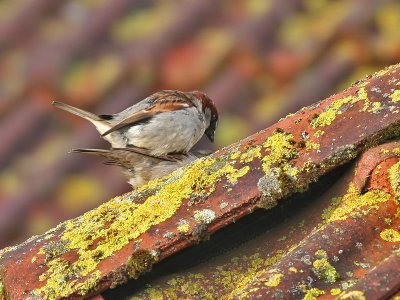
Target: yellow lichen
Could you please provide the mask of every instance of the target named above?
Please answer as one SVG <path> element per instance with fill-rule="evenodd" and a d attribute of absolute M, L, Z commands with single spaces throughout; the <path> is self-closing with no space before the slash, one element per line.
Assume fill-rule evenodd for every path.
<path fill-rule="evenodd" d="M 185 233 L 189 232 L 190 228 L 189 224 L 182 224 L 178 226 L 177 229 L 180 232 Z"/>
<path fill-rule="evenodd" d="M 245 163 L 251 162 L 252 161 L 256 158 L 261 158 L 262 156 L 260 147 L 250 147 L 240 155 L 240 162 Z"/>
<path fill-rule="evenodd" d="M 147 185 L 131 193 L 114 199 L 72 221 L 68 221 L 63 225 L 64 231 L 54 253 L 42 248 L 38 253 L 46 254 L 47 271 L 39 278 L 47 283 L 41 288 L 35 290 L 33 294 L 48 298 L 65 296 L 83 289 L 89 289 L 98 282 L 101 274 L 96 270 L 98 263 L 122 248 L 152 227 L 172 217 L 186 199 L 193 195 L 206 197 L 215 191 L 217 182 L 224 179 L 232 185 L 249 172 L 250 166 L 235 167 L 233 162 L 227 162 L 220 159 L 204 158 L 189 165 L 184 171 L 178 170 L 165 178 L 153 181 Z M 289 162 L 300 154 L 292 134 L 277 130 L 261 145 L 230 153 L 230 160 L 239 159 L 239 163 L 249 163 L 255 158 L 262 159 L 262 170 L 276 179 L 278 189 L 284 189 L 287 178 L 295 179 L 300 171 Z M 331 214 L 328 221 L 342 220 L 351 215 L 366 214 L 371 209 L 376 208 L 378 204 L 387 201 L 390 195 L 380 191 L 369 191 L 363 195 L 349 191 L 343 198 L 342 205 Z M 350 105 L 364 100 L 364 108 L 375 111 L 380 109 L 378 102 L 372 103 L 372 108 L 365 88 L 360 83 L 357 95 L 335 100 L 317 117 L 310 123 L 314 129 L 329 125 Z M 206 211 L 196 211 L 193 217 L 196 221 L 209 224 L 215 217 L 215 213 L 210 210 Z M 77 259 L 71 262 L 57 257 L 64 252 L 70 252 L 73 248 L 77 253 Z M 264 274 L 264 269 L 256 271 L 252 270 L 251 275 L 241 277 L 243 286 L 256 275 Z M 316 150 L 319 144 L 309 141 L 305 144 L 307 150 Z M 314 262 L 316 270 L 327 265 L 323 258 Z M 134 259 L 130 263 L 134 275 L 141 268 Z M 400 95 L 392 93 L 392 102 L 400 101 Z M 318 138 L 325 133 L 318 129 L 313 135 Z M 158 258 L 147 252 L 150 263 Z M 135 203 L 132 199 L 147 199 L 142 203 Z M 261 150 L 266 150 L 269 154 L 262 157 Z M 86 280 L 77 282 L 78 278 Z"/>
<path fill-rule="evenodd" d="M 324 280 L 328 283 L 333 283 L 337 281 L 340 277 L 338 272 L 336 270 L 329 262 L 327 258 L 328 258 L 326 251 L 322 249 L 319 250 L 315 252 L 315 254 L 318 258 L 313 263 L 313 270 L 319 279 L 323 279 Z"/>
<path fill-rule="evenodd" d="M 345 292 L 341 294 L 338 298 L 338 299 L 343 300 L 366 300 L 366 298 L 363 292 L 361 291 L 351 291 L 349 292 Z"/>
<path fill-rule="evenodd" d="M 224 272 L 224 286 L 228 288 L 229 293 L 222 296 L 221 299 L 226 300 L 231 299 L 235 295 L 240 295 L 239 298 L 247 298 L 243 291 L 250 283 L 258 280 L 260 283 L 264 281 L 264 277 L 269 273 L 268 267 L 274 264 L 282 258 L 284 252 L 280 252 L 276 255 L 271 257 L 264 260 L 258 257 L 258 253 L 253 261 L 247 269 L 239 269 L 235 272 L 230 271 Z M 277 283 L 277 279 L 279 279 L 279 283 L 281 278 L 274 277 L 275 281 L 270 283 Z M 263 280 L 260 279 L 263 278 Z"/>
<path fill-rule="evenodd" d="M 76 293 L 80 295 L 87 295 L 89 291 L 94 288 L 101 276 L 101 272 L 97 270 L 86 277 L 82 283 L 76 279 L 72 279 L 80 272 L 79 268 L 80 267 L 60 258 L 56 258 L 48 263 L 49 268 L 46 272 L 39 276 L 39 281 L 47 280 L 46 285 L 33 291 L 33 295 L 40 295 L 43 293 L 46 297 L 46 299 L 58 299 Z"/>
<path fill-rule="evenodd" d="M 384 240 L 390 242 L 400 242 L 400 232 L 394 229 L 385 229 L 380 233 L 380 237 Z"/>
<path fill-rule="evenodd" d="M 325 131 L 321 130 L 316 130 L 318 131 L 315 131 L 313 135 L 314 137 L 318 138 L 325 134 Z"/>
<path fill-rule="evenodd" d="M 335 120 L 337 115 L 341 113 L 340 112 L 341 107 L 348 101 L 340 99 L 340 101 L 338 100 L 333 101 L 327 110 L 323 112 L 316 118 L 311 122 L 312 127 L 315 129 L 318 127 L 323 127 L 331 124 Z"/>
<path fill-rule="evenodd" d="M 342 200 L 342 198 L 340 197 L 335 197 L 331 199 L 330 202 L 329 206 L 323 210 L 323 212 L 321 216 L 324 221 L 328 221 L 332 215 L 334 211 L 335 211 Z"/>
<path fill-rule="evenodd" d="M 369 101 L 367 92 L 365 88 L 366 87 L 361 87 L 357 93 L 359 100 L 364 100 L 364 105 L 361 111 L 367 111 L 370 105 L 370 101 Z"/>
<path fill-rule="evenodd" d="M 330 294 L 336 296 L 334 295 L 339 295 L 341 293 L 341 289 L 339 288 L 333 288 L 330 290 Z"/>
<path fill-rule="evenodd" d="M 398 156 L 400 156 L 400 148 L 395 148 L 391 151 Z"/>
<path fill-rule="evenodd" d="M 200 281 L 207 280 L 203 275 L 199 274 L 189 274 L 187 277 L 183 276 L 177 276 L 167 281 L 168 286 L 161 289 L 159 286 L 147 286 L 144 292 L 148 298 L 157 300 L 166 298 L 175 300 L 182 299 L 182 294 L 185 295 L 190 296 L 190 298 L 203 299 L 214 299 L 214 291 L 212 286 L 205 286 L 199 283 Z M 129 299 L 134 300 L 138 300 L 144 298 L 140 296 L 135 296 Z M 186 296 L 185 299 L 189 299 Z"/>
<path fill-rule="evenodd" d="M 373 101 L 372 106 L 368 111 L 368 112 L 372 112 L 372 113 L 380 111 L 382 108 L 382 103 L 380 102 L 374 102 Z"/>
<path fill-rule="evenodd" d="M 327 258 L 327 252 L 325 250 L 321 249 L 317 250 L 315 253 L 316 257 L 321 258 Z"/>
<path fill-rule="evenodd" d="M 1 300 L 5 299 L 4 290 L 4 286 L 0 277 L 0 300 Z"/>
<path fill-rule="evenodd" d="M 323 127 L 331 124 L 335 120 L 337 115 L 341 113 L 340 110 L 343 105 L 347 103 L 349 98 L 344 98 L 346 99 L 342 99 L 333 101 L 327 110 L 323 112 L 316 118 L 311 122 L 312 127 L 315 129 L 318 127 Z"/>
<path fill-rule="evenodd" d="M 299 146 L 293 138 L 293 134 L 284 132 L 282 129 L 278 128 L 266 140 L 262 146 L 269 153 L 262 158 L 262 168 L 265 174 L 264 176 L 259 179 L 257 185 L 263 196 L 260 200 L 258 204 L 261 207 L 268 209 L 276 205 L 277 204 L 276 199 L 280 198 L 288 193 L 297 189 L 300 190 L 303 186 L 296 186 L 296 181 L 301 170 L 290 163 L 289 161 L 299 156 Z"/>
<path fill-rule="evenodd" d="M 235 151 L 235 152 L 231 154 L 230 159 L 235 160 L 239 158 L 242 154 L 243 153 L 239 151 Z"/>
<path fill-rule="evenodd" d="M 298 272 L 297 268 L 293 267 L 289 267 L 289 271 L 293 273 L 297 273 Z"/>
<path fill-rule="evenodd" d="M 229 165 L 227 166 L 229 166 L 226 171 L 227 171 L 227 175 L 226 176 L 230 183 L 236 183 L 238 179 L 238 178 L 242 177 L 248 173 L 250 169 L 250 167 L 249 166 L 245 166 L 238 170 L 236 170 L 233 166 Z"/>
<path fill-rule="evenodd" d="M 270 258 L 262 259 L 257 252 L 250 256 L 235 257 L 231 258 L 230 262 L 223 265 L 218 266 L 206 277 L 202 274 L 190 273 L 185 276 L 175 276 L 167 282 L 168 287 L 151 286 L 147 286 L 146 289 L 131 299 L 140 299 L 144 298 L 159 299 L 167 298 L 168 299 L 215 299 L 218 294 L 218 299 L 229 300 L 235 295 L 240 294 L 239 298 L 246 296 L 245 293 L 239 294 L 249 285 L 256 276 L 267 273 L 266 269 L 277 262 L 282 256 L 284 252 L 280 252 L 276 255 Z M 270 283 L 275 285 L 280 279 L 280 274 L 273 274 Z M 212 278 L 212 282 L 217 284 L 218 288 L 209 283 L 209 278 Z"/>
<path fill-rule="evenodd" d="M 238 178 L 248 173 L 248 168 L 236 169 L 228 162 L 210 158 L 203 158 L 186 167 L 185 171 L 177 170 L 165 178 L 151 182 L 147 185 L 131 193 L 115 198 L 95 209 L 74 220 L 66 222 L 64 231 L 58 243 L 61 249 L 76 249 L 78 256 L 77 260 L 72 262 L 63 261 L 55 257 L 59 252 L 51 255 L 50 260 L 46 265 L 50 268 L 40 278 L 47 281 L 44 287 L 34 290 L 34 295 L 41 295 L 47 298 L 66 296 L 80 288 L 90 288 L 100 276 L 96 268 L 98 263 L 126 245 L 151 227 L 170 218 L 180 206 L 183 200 L 193 195 L 202 195 L 207 196 L 215 191 L 215 185 L 220 179 L 225 178 L 231 183 L 236 182 Z M 153 190 L 153 194 L 141 204 L 131 201 L 149 190 Z M 67 280 L 66 278 L 86 278 L 84 282 L 78 284 L 76 279 Z M 203 222 L 209 222 L 211 214 L 207 214 L 208 218 Z M 46 249 L 39 251 L 47 254 Z"/>
<path fill-rule="evenodd" d="M 382 148 L 380 151 L 381 154 L 386 154 L 390 153 L 390 151 L 386 149 Z"/>
<path fill-rule="evenodd" d="M 384 220 L 387 225 L 391 225 L 393 221 L 391 218 L 385 218 Z"/>
<path fill-rule="evenodd" d="M 320 144 L 317 143 L 312 141 L 307 141 L 305 142 L 306 148 L 308 151 L 313 150 L 318 150 L 320 148 Z"/>
<path fill-rule="evenodd" d="M 324 280 L 328 283 L 333 283 L 337 281 L 339 277 L 339 275 L 334 267 L 329 263 L 327 259 L 323 258 L 325 259 L 318 259 L 313 262 L 313 271 L 315 272 L 319 279 L 323 279 Z"/>
<path fill-rule="evenodd" d="M 322 127 L 326 126 L 331 125 L 338 115 L 342 114 L 346 107 L 347 104 L 351 106 L 360 101 L 364 101 L 363 107 L 360 111 L 367 111 L 370 105 L 370 102 L 365 87 L 361 87 L 355 96 L 350 95 L 344 98 L 334 100 L 332 103 L 327 106 L 323 112 L 310 122 L 312 126 L 315 130 L 318 127 Z"/>
<path fill-rule="evenodd" d="M 164 299 L 163 294 L 161 291 L 161 290 L 155 288 L 149 287 L 147 290 L 147 292 L 150 297 L 150 299 L 155 300 L 160 300 Z M 132 297 L 131 300 L 139 300 L 139 298 L 137 297 Z"/>
<path fill-rule="evenodd" d="M 241 151 L 235 151 L 230 155 L 230 159 L 234 160 L 239 159 L 240 162 L 243 163 L 248 163 L 252 161 L 256 158 L 260 158 L 262 157 L 261 152 L 261 148 L 258 144 L 257 146 L 249 146 Z"/>
<path fill-rule="evenodd" d="M 349 216 L 354 216 L 367 215 L 371 209 L 377 209 L 379 203 L 384 203 L 390 199 L 391 195 L 382 191 L 378 190 L 371 190 L 361 195 L 352 183 L 346 195 L 343 196 L 340 206 L 330 213 L 330 215 L 326 222 L 331 222 L 339 220 L 345 220 Z"/>
<path fill-rule="evenodd" d="M 283 277 L 283 274 L 275 274 L 271 275 L 268 279 L 268 281 L 264 284 L 269 287 L 274 287 L 278 286 L 280 282 L 282 277 Z"/>
<path fill-rule="evenodd" d="M 208 224 L 212 222 L 215 218 L 216 217 L 215 212 L 209 209 L 204 209 L 202 210 L 196 210 L 194 213 L 193 219 L 202 224 Z"/>
<path fill-rule="evenodd" d="M 317 288 L 312 288 L 310 289 L 305 291 L 305 296 L 304 294 L 303 300 L 316 300 L 318 296 L 325 294 L 325 291 L 321 290 Z"/>
<path fill-rule="evenodd" d="M 394 101 L 395 103 L 400 101 L 400 90 L 395 90 L 390 96 L 390 97 L 393 103 Z"/>
<path fill-rule="evenodd" d="M 395 200 L 398 201 L 399 201 L 400 197 L 400 161 L 396 163 L 389 168 L 389 178 L 391 185 L 392 188 L 395 193 Z"/>
<path fill-rule="evenodd" d="M 284 163 L 286 164 L 282 166 L 287 170 L 294 169 L 291 167 L 289 167 L 287 161 L 294 158 L 298 156 L 298 152 L 295 145 L 292 134 L 283 132 L 278 130 L 268 137 L 263 145 L 270 153 L 262 158 L 262 166 L 265 173 L 270 172 L 272 167 Z"/>

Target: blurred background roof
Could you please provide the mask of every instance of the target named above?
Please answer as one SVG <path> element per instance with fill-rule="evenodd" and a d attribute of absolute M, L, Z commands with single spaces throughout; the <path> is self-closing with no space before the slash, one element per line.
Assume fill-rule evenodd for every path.
<path fill-rule="evenodd" d="M 130 189 L 117 167 L 103 165 L 101 159 L 67 152 L 77 147 L 107 147 L 90 124 L 52 107 L 51 100 L 59 100 L 98 113 L 110 113 L 117 112 L 160 89 L 203 90 L 217 103 L 221 117 L 215 145 L 202 141 L 197 148 L 220 148 L 270 125 L 286 114 L 332 94 L 367 74 L 400 61 L 400 2 L 395 0 L 305 0 L 301 1 L 283 0 L 278 1 L 250 0 L 228 1 L 116 0 L 112 1 L 96 0 L 64 1 L 42 0 L 0 1 L 0 243 L 1 247 L 18 242 L 33 234 L 42 233 L 61 221 L 81 214 L 107 200 Z"/>

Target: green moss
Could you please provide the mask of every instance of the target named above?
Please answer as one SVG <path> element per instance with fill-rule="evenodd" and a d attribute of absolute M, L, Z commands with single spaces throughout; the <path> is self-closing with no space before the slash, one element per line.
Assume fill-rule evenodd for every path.
<path fill-rule="evenodd" d="M 151 270 L 152 265 L 158 260 L 158 253 L 152 251 L 152 252 L 144 250 L 139 250 L 132 255 L 128 262 L 127 266 L 128 274 L 130 278 L 135 278 L 135 279 L 141 274 L 150 270 Z"/>

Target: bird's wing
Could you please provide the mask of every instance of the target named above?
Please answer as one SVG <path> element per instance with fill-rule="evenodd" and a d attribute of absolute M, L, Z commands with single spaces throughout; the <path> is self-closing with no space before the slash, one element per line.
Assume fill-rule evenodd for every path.
<path fill-rule="evenodd" d="M 164 112 L 178 110 L 186 108 L 193 106 L 192 102 L 171 100 L 171 101 L 166 100 L 164 101 L 159 101 L 155 102 L 150 106 L 146 108 L 133 113 L 128 116 L 112 126 L 112 127 L 103 133 L 102 136 L 106 136 L 108 134 L 128 125 L 133 125 L 133 124 L 144 120 L 150 118 L 159 113 Z"/>

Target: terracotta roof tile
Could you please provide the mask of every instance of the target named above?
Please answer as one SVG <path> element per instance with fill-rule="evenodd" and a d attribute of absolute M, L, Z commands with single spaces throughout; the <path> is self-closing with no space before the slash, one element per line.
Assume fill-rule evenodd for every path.
<path fill-rule="evenodd" d="M 355 84 L 345 91 L 287 117 L 270 127 L 168 176 L 130 193 L 115 198 L 78 218 L 64 223 L 44 235 L 35 237 L 18 246 L 4 249 L 0 257 L 0 273 L 3 294 L 12 299 L 26 298 L 30 296 L 53 298 L 90 296 L 135 278 L 150 270 L 154 264 L 206 238 L 211 234 L 261 208 L 274 211 L 274 207 L 289 195 L 307 190 L 310 184 L 339 166 L 352 160 L 365 149 L 398 135 L 399 112 L 397 88 L 400 76 L 400 66 L 395 65 Z M 329 208 L 325 208 L 317 228 L 307 227 L 298 238 L 287 238 L 287 227 L 275 228 L 279 234 L 271 239 L 286 246 L 263 258 L 254 253 L 250 260 L 244 262 L 246 272 L 228 275 L 219 266 L 214 274 L 215 282 L 209 280 L 204 287 L 191 279 L 175 280 L 178 284 L 169 292 L 194 296 L 200 292 L 206 298 L 213 285 L 219 286 L 228 280 L 228 287 L 212 290 L 213 295 L 221 290 L 227 298 L 286 297 L 332 295 L 340 294 L 342 298 L 348 293 L 370 296 L 388 296 L 398 291 L 395 277 L 387 276 L 389 291 L 381 286 L 365 288 L 363 283 L 369 275 L 372 281 L 382 270 L 395 265 L 400 234 L 397 230 L 397 202 L 399 187 L 398 172 L 399 167 L 397 143 L 378 150 L 384 157 L 371 166 L 361 160 L 360 175 L 370 174 L 368 181 L 363 184 L 356 180 L 350 182 L 340 201 L 334 200 Z M 152 298 L 153 293 L 163 296 L 165 289 L 150 289 L 146 292 Z M 241 278 L 233 287 L 226 276 L 237 276 Z M 372 266 L 379 266 L 370 273 L 365 271 Z M 319 215 L 308 212 L 308 218 Z"/>

